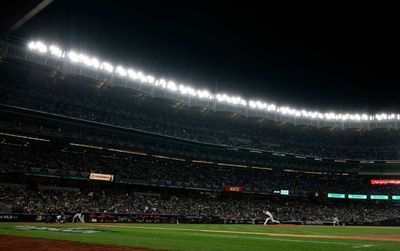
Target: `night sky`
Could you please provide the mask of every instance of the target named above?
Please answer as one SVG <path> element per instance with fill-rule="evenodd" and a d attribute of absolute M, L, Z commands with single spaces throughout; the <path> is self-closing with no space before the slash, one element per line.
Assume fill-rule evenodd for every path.
<path fill-rule="evenodd" d="M 231 94 L 240 94 L 244 97 L 262 98 L 266 101 L 326 111 L 388 112 L 400 110 L 399 87 L 400 79 L 399 70 L 400 44 L 399 31 L 400 17 L 395 6 L 380 6 L 354 3 L 333 5 L 338 2 L 305 5 L 300 2 L 281 1 L 273 4 L 250 4 L 247 0 L 239 3 L 217 1 L 213 3 L 186 1 L 179 2 L 163 1 L 127 1 L 105 0 L 89 1 L 57 0 L 18 30 L 16 35 L 29 39 L 42 39 L 48 42 L 56 42 L 66 48 L 81 49 L 89 54 L 137 68 L 158 76 L 163 76 L 199 87 L 205 87 L 211 90 L 225 90 Z"/>

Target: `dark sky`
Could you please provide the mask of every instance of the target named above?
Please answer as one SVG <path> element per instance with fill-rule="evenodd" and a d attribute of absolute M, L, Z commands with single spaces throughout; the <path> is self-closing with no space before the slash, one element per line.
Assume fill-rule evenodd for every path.
<path fill-rule="evenodd" d="M 366 111 L 371 112 L 400 110 L 399 88 L 400 78 L 399 72 L 400 40 L 398 36 L 400 19 L 395 7 L 370 5 L 365 2 L 346 4 L 335 1 L 306 5 L 301 2 L 278 1 L 273 4 L 250 4 L 247 0 L 239 3 L 216 1 L 209 3 L 202 1 L 129 1 L 101 0 L 93 1 L 57 0 L 18 30 L 15 34 L 28 38 L 57 42 L 67 48 L 73 47 L 115 62 L 122 62 L 156 75 L 170 77 L 176 80 L 211 89 L 226 90 L 233 94 L 241 94 L 245 97 L 257 97 L 273 102 L 323 110 L 348 111 Z"/>

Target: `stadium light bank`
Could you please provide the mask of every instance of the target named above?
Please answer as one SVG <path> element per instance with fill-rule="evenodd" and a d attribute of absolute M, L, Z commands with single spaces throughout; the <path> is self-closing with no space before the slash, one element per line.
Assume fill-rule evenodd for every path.
<path fill-rule="evenodd" d="M 180 83 L 175 83 L 174 81 L 156 77 L 138 70 L 120 65 L 114 65 L 109 62 L 101 60 L 96 57 L 90 56 L 75 50 L 66 51 L 54 44 L 48 45 L 41 41 L 29 41 L 28 48 L 32 51 L 58 58 L 65 58 L 72 63 L 84 66 L 118 76 L 122 78 L 126 78 L 169 91 L 175 93 L 205 100 L 211 100 L 219 103 L 223 103 L 235 106 L 245 107 L 249 109 L 263 111 L 288 116 L 316 120 L 336 121 L 341 122 L 349 121 L 354 122 L 373 121 L 377 122 L 382 121 L 400 121 L 400 114 L 394 114 L 380 113 L 376 114 L 354 113 L 344 113 L 324 112 L 293 108 L 288 106 L 279 106 L 275 104 L 265 102 L 258 100 L 246 100 L 239 96 L 233 96 L 222 93 L 213 93 L 205 89 L 199 89 Z"/>

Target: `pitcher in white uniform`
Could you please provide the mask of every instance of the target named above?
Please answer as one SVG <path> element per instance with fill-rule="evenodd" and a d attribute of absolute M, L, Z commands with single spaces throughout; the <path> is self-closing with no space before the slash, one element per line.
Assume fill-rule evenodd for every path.
<path fill-rule="evenodd" d="M 280 222 L 276 220 L 274 220 L 273 215 L 268 211 L 266 210 L 262 212 L 267 216 L 267 217 L 264 223 L 265 227 L 266 225 L 270 220 L 273 224 L 274 223 L 280 224 Z"/>

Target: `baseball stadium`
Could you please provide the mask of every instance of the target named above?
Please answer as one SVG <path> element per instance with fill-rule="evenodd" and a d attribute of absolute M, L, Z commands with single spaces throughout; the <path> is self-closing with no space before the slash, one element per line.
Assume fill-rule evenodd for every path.
<path fill-rule="evenodd" d="M 391 34 L 400 20 L 388 5 L 381 9 L 376 6 L 307 6 L 303 3 L 281 1 L 266 7 L 244 3 L 213 3 L 182 1 L 115 1 L 19 0 L 1 9 L 0 23 L 0 250 L 64 251 L 221 250 L 400 250 L 400 116 L 399 91 L 392 83 L 398 83 L 400 41 Z"/>

